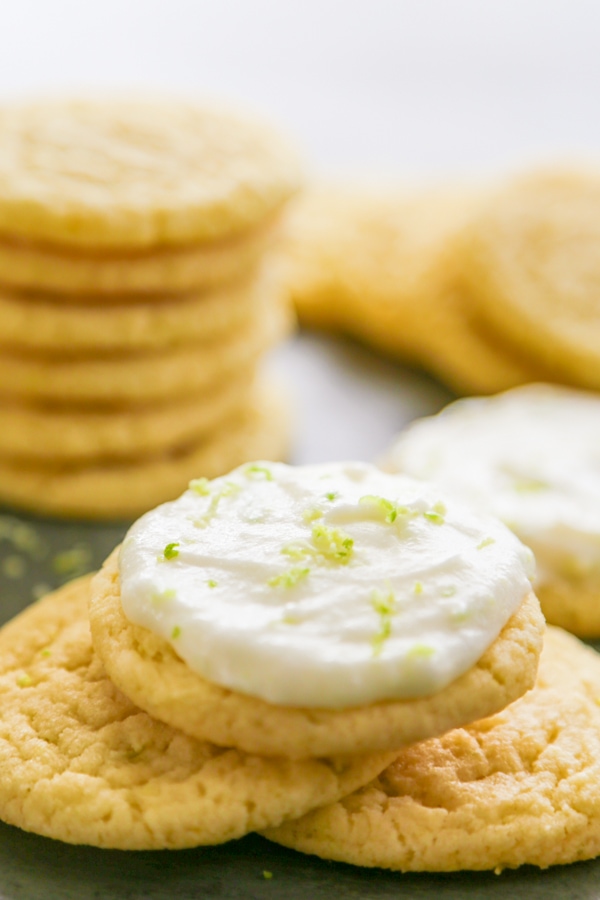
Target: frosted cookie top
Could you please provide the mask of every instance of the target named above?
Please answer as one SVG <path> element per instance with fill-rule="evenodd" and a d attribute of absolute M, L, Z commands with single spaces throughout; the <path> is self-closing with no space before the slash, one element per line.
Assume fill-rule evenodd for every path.
<path fill-rule="evenodd" d="M 189 667 L 213 683 L 283 706 L 342 708 L 435 693 L 467 670 L 480 658 L 531 589 L 532 555 L 498 520 L 476 515 L 440 495 L 437 488 L 357 462 L 296 467 L 262 462 L 245 465 L 214 481 L 198 480 L 179 499 L 145 514 L 129 531 L 120 554 L 121 598 L 126 618 L 167 639 Z"/>
<path fill-rule="evenodd" d="M 552 577 L 554 573 L 570 576 L 600 575 L 600 397 L 570 389 L 538 384 L 518 388 L 494 397 L 462 400 L 452 404 L 439 415 L 414 423 L 398 439 L 382 464 L 386 469 L 433 481 L 473 505 L 497 516 L 535 552 L 540 582 Z"/>

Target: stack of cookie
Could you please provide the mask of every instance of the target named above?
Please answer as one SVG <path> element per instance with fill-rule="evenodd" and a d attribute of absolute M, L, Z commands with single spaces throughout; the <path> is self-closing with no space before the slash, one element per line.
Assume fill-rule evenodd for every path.
<path fill-rule="evenodd" d="M 186 103 L 120 99 L 27 104 L 0 111 L 0 501 L 49 514 L 98 518 L 128 518 L 178 493 L 191 477 L 217 475 L 248 458 L 285 453 L 287 430 L 282 399 L 256 375 L 263 353 L 285 334 L 291 322 L 276 283 L 263 266 L 283 206 L 299 184 L 299 168 L 291 151 L 264 127 L 215 110 Z"/>
<path fill-rule="evenodd" d="M 379 194 L 338 189 L 315 190 L 300 198 L 288 221 L 283 256 L 289 292 L 297 307 L 300 320 L 308 325 L 347 332 L 400 360 L 420 365 L 460 393 L 493 393 L 533 381 L 547 381 L 600 390 L 597 285 L 600 278 L 600 178 L 596 172 L 557 169 L 530 173 L 483 189 L 452 187 Z"/>

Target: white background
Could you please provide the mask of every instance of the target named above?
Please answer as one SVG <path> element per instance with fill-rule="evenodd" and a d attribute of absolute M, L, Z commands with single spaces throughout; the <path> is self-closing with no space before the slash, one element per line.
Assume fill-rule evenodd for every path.
<path fill-rule="evenodd" d="M 316 172 L 326 176 L 372 176 L 396 180 L 496 173 L 546 159 L 600 158 L 600 1 L 591 0 L 209 0 L 0 0 L 0 95 L 5 97 L 93 88 L 151 88 L 221 98 L 268 116 L 299 143 Z M 354 455 L 368 458 L 377 453 L 406 419 L 438 408 L 448 396 L 438 386 L 350 347 L 306 338 L 288 348 L 278 360 L 295 388 L 299 422 L 296 458 L 302 460 Z"/>

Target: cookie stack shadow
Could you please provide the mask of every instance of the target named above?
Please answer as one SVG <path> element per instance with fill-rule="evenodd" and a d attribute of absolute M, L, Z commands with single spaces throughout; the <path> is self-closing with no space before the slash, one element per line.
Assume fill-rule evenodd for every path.
<path fill-rule="evenodd" d="M 266 130 L 220 113 L 184 104 L 74 101 L 4 109 L 0 129 L 7 143 L 0 157 L 0 496 L 3 503 L 53 515 L 98 518 L 130 518 L 180 492 L 192 476 L 213 477 L 252 457 L 279 457 L 286 452 L 287 427 L 282 400 L 257 373 L 263 356 L 290 328 L 291 316 L 264 264 L 282 207 L 298 183 L 296 160 Z"/>

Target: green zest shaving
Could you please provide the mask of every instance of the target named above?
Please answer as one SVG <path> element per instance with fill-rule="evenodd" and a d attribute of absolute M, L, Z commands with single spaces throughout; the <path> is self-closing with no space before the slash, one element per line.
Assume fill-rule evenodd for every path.
<path fill-rule="evenodd" d="M 319 555 L 328 561 L 335 562 L 342 564 L 347 564 L 352 556 L 354 541 L 348 534 L 339 529 L 333 529 L 323 525 L 313 525 L 311 540 Z"/>
<path fill-rule="evenodd" d="M 44 648 L 41 652 L 41 656 L 44 657 L 49 657 L 51 654 L 51 650 L 47 648 Z"/>
<path fill-rule="evenodd" d="M 339 495 L 339 493 L 335 491 L 331 492 L 326 492 L 325 497 L 328 501 L 333 502 Z"/>
<path fill-rule="evenodd" d="M 207 496 L 210 492 L 209 480 L 203 476 L 202 478 L 190 480 L 188 488 L 201 496 Z"/>
<path fill-rule="evenodd" d="M 380 618 L 380 626 L 379 630 L 372 640 L 373 656 L 376 657 L 381 654 L 385 641 L 390 637 L 392 629 L 392 617 L 396 609 L 396 599 L 391 589 L 385 593 L 376 589 L 372 591 L 371 602 L 373 608 Z"/>
<path fill-rule="evenodd" d="M 488 537 L 484 539 L 477 545 L 477 549 L 480 550 L 495 543 L 495 539 L 490 537 Z"/>
<path fill-rule="evenodd" d="M 320 509 L 316 508 L 307 509 L 303 511 L 302 516 L 304 522 L 308 524 L 323 517 L 323 513 Z"/>
<path fill-rule="evenodd" d="M 241 489 L 238 485 L 233 482 L 226 482 L 222 489 L 212 496 L 206 513 L 198 519 L 194 520 L 195 527 L 203 528 L 207 527 L 216 514 L 221 500 L 227 497 L 238 493 Z"/>
<path fill-rule="evenodd" d="M 432 509 L 425 512 L 423 514 L 426 519 L 436 525 L 441 525 L 445 523 L 446 508 L 444 504 L 439 502 L 434 505 Z"/>
<path fill-rule="evenodd" d="M 18 675 L 16 679 L 16 683 L 20 688 L 31 686 L 33 682 L 31 677 L 27 673 L 23 673 Z"/>
<path fill-rule="evenodd" d="M 423 592 L 423 585 L 421 582 L 417 581 L 414 586 L 414 594 L 418 596 L 422 594 Z"/>
<path fill-rule="evenodd" d="M 166 545 L 164 549 L 163 554 L 165 560 L 170 560 L 176 558 L 179 554 L 179 550 L 177 549 L 180 545 L 179 542 L 173 542 Z"/>
<path fill-rule="evenodd" d="M 218 584 L 216 580 L 210 579 L 206 582 L 208 587 L 212 589 L 217 587 Z"/>
<path fill-rule="evenodd" d="M 279 587 L 292 588 L 301 580 L 307 577 L 310 571 L 310 568 L 303 568 L 295 567 L 286 572 L 280 574 L 271 578 L 267 582 L 268 586 L 273 587 Z"/>
<path fill-rule="evenodd" d="M 173 589 L 167 589 L 161 592 L 155 592 L 152 596 L 152 603 L 158 605 L 175 599 L 176 595 L 176 591 Z"/>
<path fill-rule="evenodd" d="M 175 626 L 172 631 L 171 634 L 171 638 L 174 640 L 180 637 L 181 633 L 181 629 L 180 626 Z"/>
<path fill-rule="evenodd" d="M 393 501 L 380 496 L 372 495 L 365 495 L 359 499 L 359 504 L 371 506 L 381 515 L 386 523 L 393 524 L 399 516 L 404 517 L 411 516 L 411 511 L 406 507 L 401 506 Z"/>
<path fill-rule="evenodd" d="M 405 654 L 405 660 L 427 659 L 431 657 L 435 652 L 433 647 L 423 644 L 416 644 Z"/>
<path fill-rule="evenodd" d="M 248 478 L 265 480 L 268 481 L 273 481 L 273 474 L 267 467 L 256 464 L 250 464 L 244 469 L 244 473 Z"/>
<path fill-rule="evenodd" d="M 450 597 L 455 595 L 457 590 L 456 586 L 451 586 L 453 585 L 442 588 L 441 593 L 441 597 Z"/>

